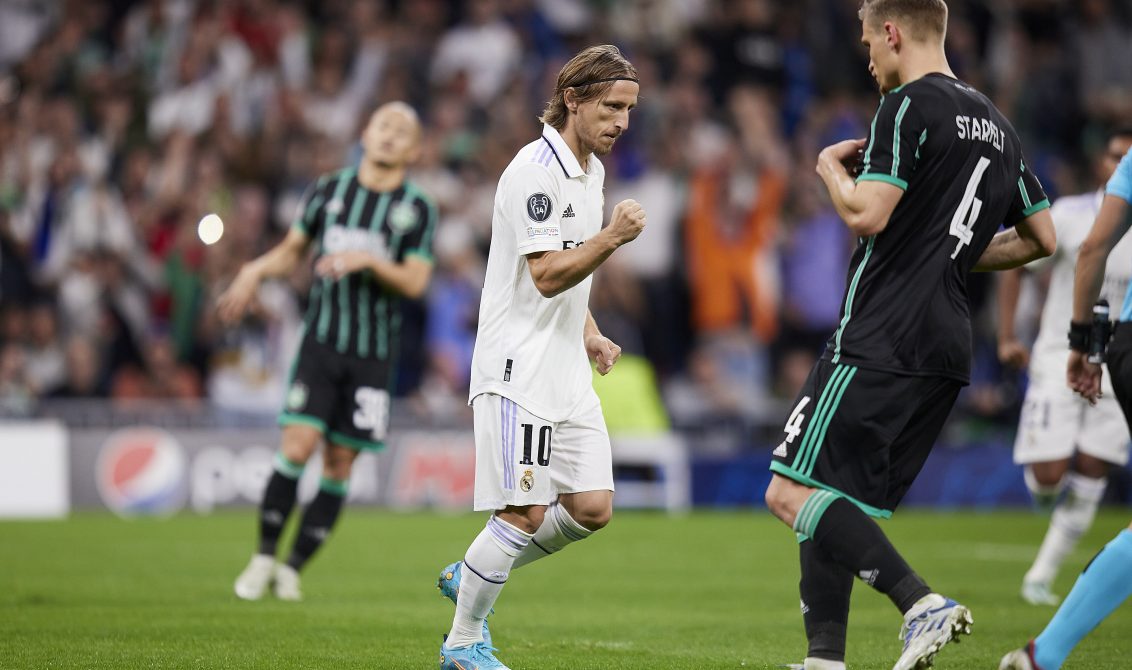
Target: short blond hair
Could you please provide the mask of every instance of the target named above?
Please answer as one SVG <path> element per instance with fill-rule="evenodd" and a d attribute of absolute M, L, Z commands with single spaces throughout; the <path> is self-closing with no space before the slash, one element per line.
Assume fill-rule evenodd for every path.
<path fill-rule="evenodd" d="M 565 127 L 569 113 L 564 100 L 564 94 L 567 89 L 574 89 L 578 102 L 585 102 L 599 98 L 607 93 L 617 80 L 637 81 L 637 72 L 634 66 L 624 57 L 615 45 L 601 45 L 587 48 L 579 53 L 563 66 L 558 75 L 553 95 L 546 103 L 540 120 L 560 131 Z"/>
<path fill-rule="evenodd" d="M 911 38 L 918 41 L 928 41 L 936 39 L 942 42 L 946 34 L 948 18 L 948 7 L 944 0 L 863 0 L 859 10 L 859 18 L 875 26 L 889 20 L 896 20 L 908 33 Z"/>

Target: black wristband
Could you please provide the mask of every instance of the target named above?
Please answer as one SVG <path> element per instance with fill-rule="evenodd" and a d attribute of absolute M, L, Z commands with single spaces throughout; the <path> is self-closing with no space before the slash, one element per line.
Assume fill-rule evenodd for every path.
<path fill-rule="evenodd" d="M 1068 337 L 1070 349 L 1083 353 L 1088 352 L 1091 342 L 1092 326 L 1088 323 L 1071 322 Z"/>

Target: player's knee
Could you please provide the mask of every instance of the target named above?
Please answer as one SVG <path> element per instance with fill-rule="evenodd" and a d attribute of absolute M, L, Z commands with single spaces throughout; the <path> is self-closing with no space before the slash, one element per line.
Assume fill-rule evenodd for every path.
<path fill-rule="evenodd" d="M 323 472 L 324 477 L 340 481 L 345 481 L 349 479 L 352 471 L 352 462 L 348 461 L 340 460 L 324 463 Z"/>
<path fill-rule="evenodd" d="M 1053 462 L 1049 463 L 1036 463 L 1028 465 L 1024 470 L 1026 483 L 1031 492 L 1035 494 L 1044 493 L 1049 489 L 1055 489 L 1061 485 L 1064 477 L 1068 470 L 1068 462 Z"/>
<path fill-rule="evenodd" d="M 1024 470 L 1024 480 L 1034 502 L 1039 509 L 1049 511 L 1056 503 L 1062 488 L 1064 471 L 1059 472 L 1055 469 L 1046 467 L 1039 467 L 1043 464 L 1029 465 Z"/>
<path fill-rule="evenodd" d="M 336 445 L 332 445 L 324 451 L 323 464 L 323 476 L 342 481 L 348 480 L 352 471 L 352 465 L 357 455 L 357 451 Z"/>
<path fill-rule="evenodd" d="M 1100 459 L 1081 452 L 1078 452 L 1073 469 L 1080 474 L 1093 479 L 1099 479 L 1107 476 L 1112 466 L 1109 462 Z"/>
<path fill-rule="evenodd" d="M 524 507 L 508 507 L 496 513 L 504 521 L 525 533 L 532 534 L 541 526 L 545 517 L 546 506 L 526 506 Z"/>
<path fill-rule="evenodd" d="M 612 505 L 593 505 L 576 509 L 572 515 L 578 524 L 591 531 L 596 531 L 601 529 L 608 525 L 612 517 Z"/>
<path fill-rule="evenodd" d="M 321 433 L 313 427 L 302 425 L 294 425 L 286 427 L 283 431 L 281 446 L 281 451 L 288 461 L 297 464 L 305 464 L 317 448 L 321 441 Z"/>

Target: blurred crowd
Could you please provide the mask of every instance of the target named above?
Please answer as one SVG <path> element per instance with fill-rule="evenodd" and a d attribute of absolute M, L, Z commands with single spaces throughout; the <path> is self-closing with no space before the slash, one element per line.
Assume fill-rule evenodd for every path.
<path fill-rule="evenodd" d="M 617 392 L 660 395 L 656 411 L 679 427 L 726 421 L 779 423 L 781 399 L 792 397 L 837 321 L 853 239 L 835 214 L 813 169 L 820 148 L 841 139 L 865 136 L 878 99 L 860 39 L 856 0 L 0 0 L 0 403 L 7 412 L 33 411 L 42 398 L 108 397 L 123 403 L 148 398 L 274 413 L 280 405 L 310 272 L 264 286 L 252 314 L 238 329 L 220 327 L 214 301 L 241 265 L 281 239 L 307 186 L 320 174 L 357 161 L 360 128 L 376 105 L 396 98 L 413 104 L 426 123 L 423 157 L 411 175 L 441 206 L 434 279 L 426 300 L 408 306 L 410 325 L 398 389 L 419 414 L 446 415 L 462 412 L 497 178 L 518 148 L 538 136 L 538 117 L 560 66 L 579 49 L 595 43 L 616 43 L 641 72 L 641 97 L 629 130 L 606 160 L 608 204 L 630 196 L 644 204 L 650 225 L 640 239 L 615 253 L 594 281 L 592 308 L 599 325 L 636 360 Z M 1132 120 L 1132 13 L 1127 2 L 1102 0 L 952 0 L 947 52 L 958 75 L 989 95 L 1017 127 L 1029 159 L 1052 197 L 1096 187 L 1091 159 L 1109 127 Z M 970 284 L 977 316 L 977 368 L 962 411 L 992 419 L 1009 413 L 1016 400 L 994 356 L 990 277 L 978 276 Z M 212 212 L 226 223 L 221 241 L 205 246 L 197 236 L 197 221 Z"/>

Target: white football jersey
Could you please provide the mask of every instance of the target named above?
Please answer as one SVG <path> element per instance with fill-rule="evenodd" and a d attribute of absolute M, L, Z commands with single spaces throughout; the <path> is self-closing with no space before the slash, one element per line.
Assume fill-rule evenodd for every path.
<path fill-rule="evenodd" d="M 580 245 L 602 229 L 604 168 L 595 156 L 588 157 L 588 170 L 583 170 L 557 130 L 546 124 L 541 137 L 520 150 L 500 178 L 494 202 L 491 240 L 472 365 L 469 402 L 481 393 L 493 393 L 508 398 L 536 416 L 555 422 L 567 420 L 592 391 L 592 372 L 583 342 L 592 276 L 552 298 L 542 297 L 532 280 L 525 255 L 538 252 L 559 251 Z"/>
<path fill-rule="evenodd" d="M 1063 384 L 1068 352 L 1067 334 L 1072 316 L 1075 269 L 1079 248 L 1090 231 L 1103 199 L 1103 190 L 1089 193 L 1059 198 L 1050 209 L 1057 236 L 1057 250 L 1053 255 L 1029 265 L 1032 270 L 1052 262 L 1051 279 L 1042 314 L 1039 332 L 1033 347 L 1031 369 L 1046 372 L 1049 377 Z M 1113 249 L 1107 261 L 1101 295 L 1108 300 L 1114 318 L 1119 311 L 1132 274 L 1132 236 L 1125 236 Z M 1107 371 L 1102 379 L 1111 394 Z"/>

